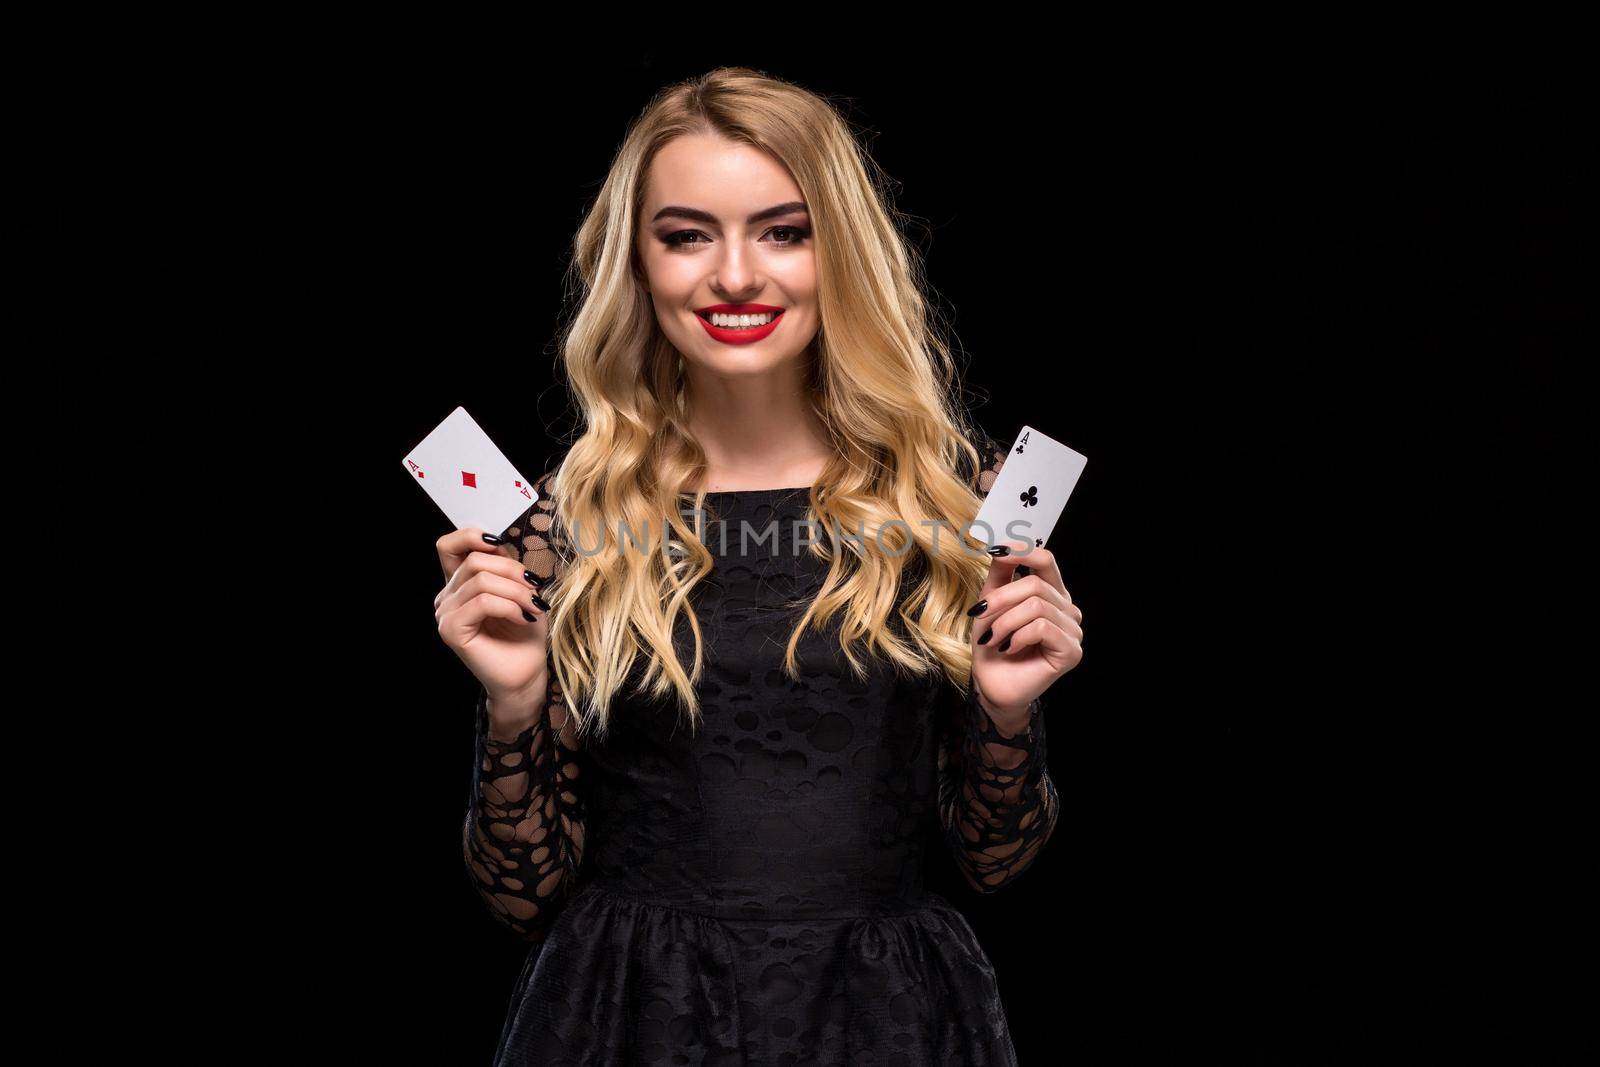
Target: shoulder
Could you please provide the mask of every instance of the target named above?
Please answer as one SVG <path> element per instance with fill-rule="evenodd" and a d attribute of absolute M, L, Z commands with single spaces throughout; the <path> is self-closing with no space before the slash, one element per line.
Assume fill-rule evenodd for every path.
<path fill-rule="evenodd" d="M 558 473 L 556 469 L 546 469 L 532 484 L 537 497 L 535 504 L 547 501 L 553 506 L 556 496 L 556 477 Z"/>
<path fill-rule="evenodd" d="M 966 439 L 970 442 L 976 453 L 976 467 L 963 449 L 959 461 L 962 472 L 968 483 L 978 495 L 982 496 L 988 493 L 1006 460 L 1010 447 L 987 432 L 985 427 L 975 422 L 970 424 L 965 432 Z"/>
<path fill-rule="evenodd" d="M 534 560 L 544 565 L 530 567 L 542 575 L 552 572 L 565 558 L 564 546 L 566 541 L 560 521 L 558 507 L 560 497 L 559 472 L 566 453 L 562 452 L 552 457 L 542 468 L 542 472 L 533 482 L 530 491 L 534 499 L 528 508 L 506 531 L 508 546 L 516 557 L 527 565 Z"/>

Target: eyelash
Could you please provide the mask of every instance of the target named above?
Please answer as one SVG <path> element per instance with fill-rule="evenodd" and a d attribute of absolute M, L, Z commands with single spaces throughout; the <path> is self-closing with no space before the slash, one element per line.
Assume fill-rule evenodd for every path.
<path fill-rule="evenodd" d="M 798 236 L 786 241 L 776 242 L 779 247 L 794 247 L 812 235 L 809 227 L 791 226 L 778 226 L 767 232 L 772 233 L 780 231 L 790 231 Z M 678 239 L 687 235 L 700 234 L 704 236 L 699 230 L 686 229 L 667 234 L 662 238 L 663 242 L 671 248 L 679 248 L 691 244 L 698 244 L 703 242 L 692 242 Z"/>

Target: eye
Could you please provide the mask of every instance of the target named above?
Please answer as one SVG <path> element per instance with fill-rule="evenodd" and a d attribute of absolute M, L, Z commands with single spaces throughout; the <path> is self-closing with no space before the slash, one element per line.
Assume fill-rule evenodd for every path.
<path fill-rule="evenodd" d="M 811 236 L 811 230 L 806 227 L 782 225 L 772 228 L 765 236 L 784 235 L 770 242 L 782 247 L 788 247 L 800 244 Z M 701 231 L 689 229 L 669 233 L 661 238 L 664 244 L 673 249 L 699 244 L 708 243 L 710 239 Z"/>
<path fill-rule="evenodd" d="M 783 231 L 793 235 L 790 239 L 777 241 L 777 244 L 785 246 L 797 244 L 810 236 L 810 230 L 806 228 L 793 226 L 777 226 L 769 233 L 776 234 Z"/>
<path fill-rule="evenodd" d="M 701 242 L 692 242 L 687 239 L 696 236 L 704 237 L 705 235 L 696 230 L 680 230 L 667 235 L 662 238 L 663 242 L 670 247 L 677 247 L 687 244 Z"/>

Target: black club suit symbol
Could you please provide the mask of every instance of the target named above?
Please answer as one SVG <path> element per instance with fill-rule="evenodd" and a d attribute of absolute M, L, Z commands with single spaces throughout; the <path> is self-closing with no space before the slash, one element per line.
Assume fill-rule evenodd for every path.
<path fill-rule="evenodd" d="M 1024 507 L 1029 507 L 1037 505 L 1038 501 L 1037 492 L 1037 486 L 1030 486 L 1028 490 L 1019 495 Z"/>

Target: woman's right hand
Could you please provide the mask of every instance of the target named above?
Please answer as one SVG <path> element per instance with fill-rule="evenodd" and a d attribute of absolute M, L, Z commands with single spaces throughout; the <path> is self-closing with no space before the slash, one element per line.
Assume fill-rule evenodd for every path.
<path fill-rule="evenodd" d="M 547 685 L 547 613 L 549 609 L 521 563 L 484 540 L 484 530 L 467 527 L 444 535 L 436 544 L 446 583 L 435 599 L 435 615 L 441 637 L 483 685 L 493 708 L 525 716 L 542 707 Z"/>

